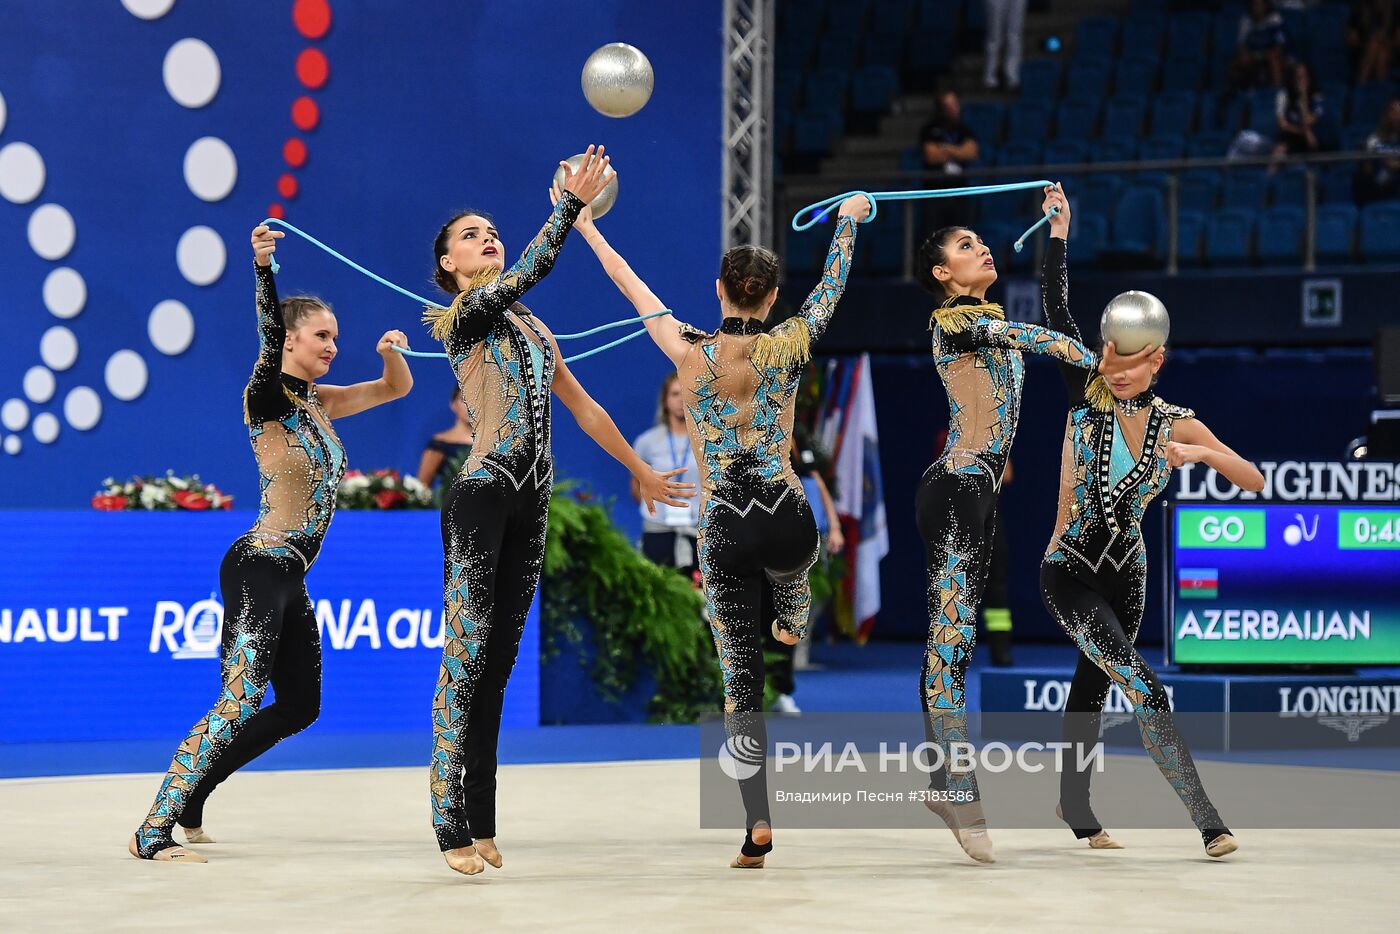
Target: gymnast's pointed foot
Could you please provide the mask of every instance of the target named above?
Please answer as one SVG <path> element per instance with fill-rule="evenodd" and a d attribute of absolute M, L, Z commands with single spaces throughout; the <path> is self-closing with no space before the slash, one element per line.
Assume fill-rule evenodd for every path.
<path fill-rule="evenodd" d="M 494 842 L 494 838 L 478 838 L 473 842 L 477 852 L 486 863 L 497 869 L 502 868 L 503 860 L 501 853 Z"/>
<path fill-rule="evenodd" d="M 194 844 L 213 844 L 217 842 L 209 836 L 202 827 L 182 827 L 183 835 L 187 843 Z"/>
<path fill-rule="evenodd" d="M 136 858 L 157 861 L 164 861 L 194 863 L 207 863 L 208 861 L 204 856 L 178 845 L 173 845 L 157 850 L 149 856 L 142 856 L 137 841 L 137 837 L 133 834 L 129 841 L 128 848 L 131 855 Z"/>
<path fill-rule="evenodd" d="M 980 800 L 961 804 L 954 804 L 944 801 L 928 799 L 925 803 L 926 807 L 945 822 L 966 854 L 977 862 L 988 864 L 996 862 L 993 846 L 988 831 Z"/>
<path fill-rule="evenodd" d="M 1082 838 L 1087 840 L 1089 847 L 1095 849 L 1124 849 L 1123 845 L 1111 837 L 1108 832 L 1100 827 Z M 1057 803 L 1055 810 L 1056 817 L 1065 822 L 1062 805 Z M 1076 832 L 1077 837 L 1081 836 L 1081 832 Z M 1094 825 L 1096 828 L 1098 822 L 1094 821 Z"/>
<path fill-rule="evenodd" d="M 777 640 L 787 645 L 797 645 L 801 640 L 800 634 L 781 627 L 776 620 L 772 625 L 772 633 Z"/>
<path fill-rule="evenodd" d="M 443 856 L 449 867 L 458 872 L 467 875 L 474 875 L 484 872 L 485 863 L 474 846 L 468 846 L 444 851 Z"/>
<path fill-rule="evenodd" d="M 766 821 L 759 821 L 748 832 L 740 854 L 731 863 L 731 868 L 742 869 L 764 869 L 766 854 L 772 850 L 772 829 Z"/>
<path fill-rule="evenodd" d="M 1220 858 L 1235 852 L 1239 847 L 1237 839 L 1227 831 L 1216 832 L 1205 845 L 1207 855 L 1213 858 Z"/>

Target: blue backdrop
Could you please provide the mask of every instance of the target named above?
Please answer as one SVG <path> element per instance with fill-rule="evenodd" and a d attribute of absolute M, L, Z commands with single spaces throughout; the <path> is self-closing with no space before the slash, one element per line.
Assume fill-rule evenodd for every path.
<path fill-rule="evenodd" d="M 37 149 L 46 170 L 42 193 L 26 203 L 0 198 L 0 311 L 6 326 L 0 399 L 23 402 L 28 424 L 0 435 L 19 440 L 18 454 L 0 454 L 0 507 L 82 507 L 105 475 L 198 471 L 253 507 L 258 488 L 240 412 L 240 393 L 255 355 L 248 231 L 278 202 L 291 221 L 394 280 L 430 295 L 431 239 L 452 211 L 469 205 L 493 212 L 513 258 L 551 210 L 546 191 L 556 161 L 600 141 L 615 155 L 622 190 L 617 207 L 600 225 L 658 293 L 697 325 L 711 320 L 719 243 L 721 146 L 721 4 L 602 0 L 584 5 L 531 2 L 473 4 L 332 0 L 333 24 L 320 39 L 299 33 L 288 1 L 251 4 L 177 2 L 164 17 L 142 21 L 115 0 L 62 11 L 46 0 L 10 0 L 0 35 L 0 149 L 19 141 Z M 282 292 L 315 291 L 336 305 L 342 349 L 327 382 L 351 382 L 379 375 L 376 339 L 390 326 L 405 329 L 418 349 L 435 349 L 417 320 L 420 309 L 290 236 L 280 248 Z M 449 424 L 450 374 L 442 361 L 413 361 L 417 386 L 409 399 L 337 424 L 354 466 L 415 468 L 425 438 Z M 644 339 L 578 365 L 578 376 L 630 439 L 651 423 L 665 359 Z M 573 240 L 553 274 L 525 299 L 557 332 L 631 315 L 581 240 Z M 578 84 L 581 64 L 595 48 L 610 41 L 628 41 L 647 52 L 657 73 L 655 95 L 638 116 L 607 119 L 587 106 Z M 176 103 L 161 77 L 169 48 L 187 37 L 203 40 L 217 57 L 220 79 L 214 99 L 198 109 Z M 561 409 L 554 442 L 560 476 L 587 478 L 604 494 L 625 497 L 627 475 L 589 442 Z M 223 140 L 237 159 L 237 183 L 222 201 L 194 196 L 182 169 L 188 147 L 206 135 Z M 196 224 L 211 227 L 227 247 L 228 266 L 212 285 L 192 285 L 176 266 L 176 243 Z M 54 373 L 58 391 L 44 404 L 25 397 L 23 376 L 40 362 L 40 338 L 53 326 L 69 327 L 78 342 L 76 363 Z M 46 203 L 66 208 L 77 230 L 72 251 L 53 261 L 35 254 L 26 231 L 34 211 Z M 195 336 L 187 351 L 171 357 L 153 347 L 147 319 L 156 304 L 172 298 L 191 309 Z M 86 284 L 87 304 L 75 318 L 61 321 L 46 309 L 42 288 L 51 270 L 72 268 Z M 123 348 L 145 359 L 150 382 L 134 401 L 118 401 L 103 382 L 107 360 Z M 79 432 L 65 416 L 64 401 L 80 385 L 96 389 L 103 411 L 95 427 Z M 303 86 L 295 66 L 306 48 L 324 54 L 330 77 L 319 89 Z M 307 132 L 293 124 L 292 104 L 304 95 L 316 103 L 320 122 Z M 34 417 L 56 415 L 59 436 L 47 445 L 34 436 Z M 283 161 L 288 139 L 302 140 L 308 156 L 299 169 Z M 284 173 L 296 180 L 294 198 L 277 192 Z M 619 519 L 635 526 L 635 510 L 619 509 Z"/>

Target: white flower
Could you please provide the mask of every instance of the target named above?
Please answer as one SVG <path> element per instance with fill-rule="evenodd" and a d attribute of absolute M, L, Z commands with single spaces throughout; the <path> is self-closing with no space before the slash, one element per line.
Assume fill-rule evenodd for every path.
<path fill-rule="evenodd" d="M 396 485 L 395 481 L 392 475 L 388 475 L 386 474 L 383 479 L 383 484 L 385 489 L 394 489 Z"/>
<path fill-rule="evenodd" d="M 189 484 L 184 480 L 169 474 L 167 478 L 169 485 L 178 490 L 186 490 L 189 488 Z"/>
<path fill-rule="evenodd" d="M 143 486 L 140 495 L 140 501 L 143 507 L 147 509 L 153 509 L 158 505 L 167 502 L 169 498 L 167 492 L 163 489 L 153 484 Z"/>
<path fill-rule="evenodd" d="M 371 482 L 369 478 L 362 475 L 344 478 L 341 483 L 341 488 L 348 493 L 352 493 L 366 490 L 371 486 Z"/>

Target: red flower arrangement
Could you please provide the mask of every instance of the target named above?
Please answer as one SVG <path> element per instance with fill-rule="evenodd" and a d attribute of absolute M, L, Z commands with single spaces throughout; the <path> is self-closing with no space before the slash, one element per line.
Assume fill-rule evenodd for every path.
<path fill-rule="evenodd" d="M 383 469 L 366 473 L 355 470 L 347 471 L 340 483 L 337 493 L 337 507 L 343 509 L 373 510 L 410 509 L 426 509 L 434 506 L 431 491 L 413 476 L 401 476 L 397 470 Z"/>
<path fill-rule="evenodd" d="M 205 511 L 213 509 L 232 509 L 233 497 L 220 491 L 215 485 L 202 482 L 197 474 L 186 477 L 176 477 L 171 470 L 163 477 L 133 477 L 127 481 L 118 481 L 110 477 L 103 480 L 102 487 L 92 498 L 91 505 L 99 511 L 143 510 L 148 511 Z"/>

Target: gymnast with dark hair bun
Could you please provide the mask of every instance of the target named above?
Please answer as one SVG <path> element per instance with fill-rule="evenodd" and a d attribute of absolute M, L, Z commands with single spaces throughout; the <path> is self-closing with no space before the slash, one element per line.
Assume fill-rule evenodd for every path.
<path fill-rule="evenodd" d="M 564 163 L 566 182 L 549 219 L 512 266 L 504 267 L 504 249 L 490 215 L 475 211 L 461 212 L 440 229 L 433 244 L 435 282 L 455 298 L 447 308 L 429 307 L 424 319 L 445 346 L 477 439 L 460 472 L 452 478 L 443 498 L 441 524 L 445 558 L 444 650 L 433 705 L 434 742 L 429 774 L 433 829 L 449 867 L 468 876 L 504 864 L 495 842 L 497 747 L 506 684 L 517 656 L 525 622 L 541 573 L 553 474 L 550 391 L 569 408 L 583 431 L 634 475 L 642 503 L 684 506 L 694 487 L 673 480 L 682 470 L 659 474 L 637 456 L 609 416 L 570 372 L 550 330 L 518 300 L 551 270 L 577 213 L 603 190 L 608 160 L 601 147 L 589 147 L 576 173 Z"/>
<path fill-rule="evenodd" d="M 974 772 L 947 769 L 955 745 L 968 742 L 965 677 L 975 639 L 977 615 L 987 583 L 999 489 L 1019 418 L 1024 371 L 1023 352 L 1044 354 L 1087 372 L 1101 367 L 1099 357 L 1078 340 L 1037 325 L 1007 321 L 1000 305 L 986 302 L 986 292 L 998 277 L 990 250 L 971 228 L 950 227 L 937 230 L 920 247 L 915 271 L 922 286 L 942 299 L 929 320 L 936 368 L 944 384 L 950 407 L 948 440 L 942 453 L 923 475 L 916 499 L 916 521 L 927 552 L 929 635 L 919 681 L 928 742 L 942 751 L 942 761 L 931 772 L 926 805 L 946 823 L 965 852 L 980 863 L 996 862 Z M 1065 239 L 1068 233 L 1069 210 L 1059 185 L 1046 187 L 1044 212 L 1062 208 L 1052 219 L 1042 278 L 1042 294 L 1049 321 L 1051 307 L 1066 300 Z M 1122 359 L 1136 364 L 1141 357 Z"/>
<path fill-rule="evenodd" d="M 843 293 L 852 258 L 857 223 L 869 216 L 873 207 L 865 195 L 855 195 L 841 203 L 822 278 L 794 316 L 768 329 L 765 322 L 777 297 L 778 257 L 763 247 L 741 245 L 724 254 L 715 288 L 722 316 L 719 329 L 710 333 L 663 317 L 646 318 L 646 326 L 655 343 L 677 369 L 685 396 L 687 425 L 701 477 L 701 508 L 697 552 L 710 623 L 723 675 L 725 724 L 737 756 L 751 749 L 755 774 L 739 783 L 746 813 L 746 839 L 733 868 L 760 869 L 773 844 L 764 764 L 767 744 L 763 721 L 765 630 L 790 646 L 799 642 L 808 624 L 810 605 L 808 571 L 818 557 L 819 538 L 813 514 L 790 458 L 795 394 L 813 342 L 822 336 Z M 614 283 L 642 317 L 664 310 L 665 306 L 599 232 L 586 208 L 574 222 Z"/>

